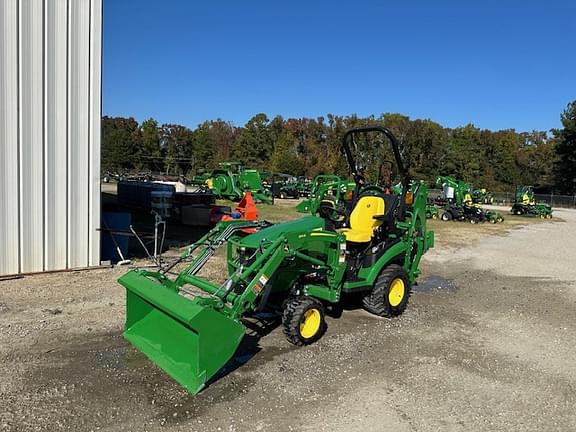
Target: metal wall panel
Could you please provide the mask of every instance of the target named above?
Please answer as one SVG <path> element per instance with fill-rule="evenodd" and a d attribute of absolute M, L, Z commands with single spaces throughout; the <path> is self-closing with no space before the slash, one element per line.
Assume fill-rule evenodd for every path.
<path fill-rule="evenodd" d="M 44 252 L 45 268 L 50 269 L 66 268 L 67 264 L 67 137 L 67 85 L 68 79 L 67 62 L 68 0 L 50 0 L 46 2 L 45 21 L 45 72 L 46 76 L 45 97 L 46 102 L 45 117 L 45 232 Z"/>
<path fill-rule="evenodd" d="M 68 228 L 68 262 L 71 267 L 79 267 L 88 263 L 89 237 L 88 223 L 89 219 L 89 150 L 88 146 L 89 126 L 89 33 L 90 23 L 89 14 L 90 10 L 89 1 L 71 1 L 69 5 L 70 15 L 69 54 L 69 62 L 68 115 L 69 119 L 68 184 L 69 201 Z"/>
<path fill-rule="evenodd" d="M 0 171 L 0 275 L 82 267 L 100 264 L 100 205 L 101 27 L 102 7 L 101 0 L 0 0 Z"/>
<path fill-rule="evenodd" d="M 10 274 L 20 272 L 19 261 L 19 241 L 18 166 L 18 23 L 18 0 L 1 0 L 0 5 L 0 180 L 0 274 Z"/>
<path fill-rule="evenodd" d="M 102 7 L 101 0 L 92 0 L 90 15 L 90 80 L 89 87 L 91 92 L 90 97 L 90 132 L 89 141 L 90 163 L 90 183 L 89 200 L 90 216 L 89 225 L 90 229 L 89 236 L 89 265 L 98 265 L 100 261 L 100 247 L 99 232 L 95 229 L 100 226 L 101 189 L 100 166 L 101 142 L 101 73 Z"/>
<path fill-rule="evenodd" d="M 20 252 L 21 272 L 37 272 L 43 270 L 43 173 L 43 22 L 43 0 L 21 0 L 20 7 L 20 78 L 19 82 L 20 98 L 20 144 L 19 148 L 20 162 L 19 170 L 20 174 Z"/>

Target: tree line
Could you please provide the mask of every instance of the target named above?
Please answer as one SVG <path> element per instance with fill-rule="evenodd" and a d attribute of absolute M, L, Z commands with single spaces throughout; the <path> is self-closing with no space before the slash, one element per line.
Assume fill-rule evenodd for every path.
<path fill-rule="evenodd" d="M 134 118 L 102 117 L 102 171 L 144 170 L 175 175 L 191 176 L 204 170 L 215 168 L 221 161 L 239 161 L 252 168 L 311 177 L 321 174 L 334 173 L 348 175 L 340 150 L 341 139 L 347 129 L 360 126 L 381 125 L 390 129 L 399 139 L 411 176 L 433 186 L 437 175 L 449 175 L 465 180 L 477 187 L 484 187 L 494 191 L 511 191 L 518 184 L 532 184 L 543 192 L 574 194 L 576 189 L 576 101 L 570 103 L 561 115 L 562 129 L 547 131 L 518 132 L 513 129 L 494 131 L 479 128 L 471 124 L 456 128 L 447 128 L 431 120 L 413 119 L 399 113 L 390 113 L 362 118 L 355 115 L 345 116 L 332 115 L 316 118 L 285 119 L 280 116 L 269 119 L 266 114 L 260 113 L 251 118 L 244 126 L 239 127 L 220 119 L 204 122 L 194 129 L 176 124 L 160 124 L 154 119 L 145 120 L 140 125 Z"/>

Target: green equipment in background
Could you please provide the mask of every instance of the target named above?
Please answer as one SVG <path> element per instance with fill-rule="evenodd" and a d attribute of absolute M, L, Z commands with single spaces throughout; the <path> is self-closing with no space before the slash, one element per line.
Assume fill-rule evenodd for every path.
<path fill-rule="evenodd" d="M 127 292 L 125 338 L 190 392 L 197 393 L 233 356 L 245 334 L 245 320 L 263 310 L 274 311 L 280 315 L 287 340 L 294 345 L 306 345 L 317 341 L 327 329 L 326 310 L 338 310 L 345 295 L 360 295 L 364 308 L 375 315 L 391 318 L 402 314 L 407 306 L 412 286 L 420 273 L 419 266 L 421 257 L 434 243 L 434 233 L 427 230 L 426 209 L 427 190 L 424 183 L 410 180 L 405 171 L 396 139 L 389 130 L 378 126 L 349 130 L 344 137 L 342 147 L 356 186 L 349 211 L 325 205 L 324 217 L 308 215 L 296 220 L 274 225 L 256 221 L 239 221 L 221 222 L 203 238 L 188 248 L 180 259 L 188 264 L 175 278 L 169 272 L 175 265 L 156 271 L 133 269 L 119 279 Z M 368 183 L 357 165 L 351 146 L 357 136 L 369 137 L 378 136 L 380 145 L 384 146 L 384 137 L 390 142 L 401 180 L 400 192 L 394 193 L 385 185 Z M 227 273 L 221 281 L 198 275 L 205 264 L 223 244 L 227 244 Z"/>
<path fill-rule="evenodd" d="M 426 218 L 429 219 L 433 219 L 435 220 L 439 218 L 439 216 L 440 208 L 435 205 L 434 203 L 428 202 L 427 201 L 426 208 Z"/>
<path fill-rule="evenodd" d="M 273 178 L 271 187 L 272 195 L 276 198 L 284 199 L 291 198 L 299 198 L 300 194 L 300 184 L 297 178 L 288 174 L 281 174 L 275 174 L 271 177 Z"/>
<path fill-rule="evenodd" d="M 542 218 L 552 218 L 552 210 L 551 206 L 543 202 L 536 202 L 534 196 L 533 187 L 531 186 L 519 185 L 516 189 L 514 200 L 510 212 L 515 215 L 528 216 L 534 216 Z"/>
<path fill-rule="evenodd" d="M 335 208 L 342 208 L 346 206 L 346 203 L 350 203 L 355 186 L 354 182 L 351 182 L 336 175 L 317 175 L 313 181 L 308 198 L 299 203 L 296 207 L 296 210 L 301 213 L 309 213 L 314 215 L 318 213 L 323 202 L 332 204 Z"/>
<path fill-rule="evenodd" d="M 487 191 L 484 187 L 479 189 L 474 189 L 472 192 L 472 197 L 473 203 L 478 204 L 483 204 L 492 205 L 494 202 L 494 197 L 492 193 L 492 192 Z"/>
<path fill-rule="evenodd" d="M 480 204 L 474 203 L 472 196 L 470 184 L 461 180 L 448 176 L 438 176 L 436 183 L 442 186 L 442 197 L 436 202 L 443 207 L 440 217 L 441 220 L 446 221 L 454 220 L 459 221 L 468 221 L 473 224 L 482 222 L 499 223 L 504 220 L 503 216 L 497 211 L 487 210 L 482 209 Z"/>
<path fill-rule="evenodd" d="M 240 162 L 223 162 L 219 164 L 219 168 L 213 170 L 205 181 L 208 187 L 214 194 L 220 198 L 236 201 L 240 200 L 247 191 L 251 192 L 254 198 L 257 202 L 272 203 L 273 199 L 271 192 L 264 187 L 261 175 L 257 170 L 245 168 Z"/>
<path fill-rule="evenodd" d="M 303 176 L 299 176 L 297 179 L 297 185 L 299 196 L 300 197 L 309 197 L 309 196 L 311 192 L 313 181 L 308 178 Z"/>

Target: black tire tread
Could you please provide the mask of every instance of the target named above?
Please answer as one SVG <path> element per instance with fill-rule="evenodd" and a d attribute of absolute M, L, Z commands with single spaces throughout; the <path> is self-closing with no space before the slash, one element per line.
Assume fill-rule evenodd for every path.
<path fill-rule="evenodd" d="M 411 294 L 412 288 L 405 270 L 399 265 L 395 264 L 391 264 L 383 270 L 378 277 L 370 293 L 363 298 L 363 305 L 366 310 L 375 315 L 382 317 L 390 318 L 401 315 L 406 308 Z M 403 276 L 406 284 L 406 298 L 398 307 L 392 307 L 387 300 L 388 296 L 388 288 L 391 281 L 399 276 Z"/>
<path fill-rule="evenodd" d="M 287 301 L 284 308 L 282 319 L 284 329 L 283 330 L 285 336 L 289 342 L 297 346 L 301 346 L 310 344 L 320 339 L 327 329 L 325 318 L 325 311 L 323 305 L 312 297 L 303 297 L 296 297 Z M 321 311 L 321 323 L 319 331 L 311 338 L 306 340 L 301 337 L 299 329 L 301 319 L 305 311 L 313 307 Z"/>

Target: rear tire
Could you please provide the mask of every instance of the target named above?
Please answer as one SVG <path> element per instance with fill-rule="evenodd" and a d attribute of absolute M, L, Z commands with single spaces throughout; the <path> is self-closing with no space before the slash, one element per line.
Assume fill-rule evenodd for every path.
<path fill-rule="evenodd" d="M 363 305 L 366 310 L 378 316 L 391 318 L 402 314 L 406 309 L 411 292 L 411 285 L 406 271 L 400 266 L 396 264 L 392 264 L 382 270 L 378 277 L 370 293 L 363 298 Z"/>
<path fill-rule="evenodd" d="M 280 199 L 285 199 L 287 198 L 286 193 L 282 191 L 281 193 L 280 191 Z"/>
<path fill-rule="evenodd" d="M 285 306 L 283 313 L 282 321 L 284 328 L 284 333 L 288 341 L 296 346 L 308 345 L 320 339 L 327 329 L 325 318 L 325 311 L 322 303 L 311 297 L 297 297 L 288 301 Z"/>
<path fill-rule="evenodd" d="M 444 221 L 448 221 L 452 220 L 452 214 L 449 212 L 444 212 L 441 216 L 441 220 Z"/>

